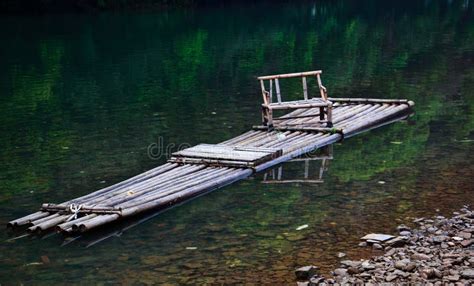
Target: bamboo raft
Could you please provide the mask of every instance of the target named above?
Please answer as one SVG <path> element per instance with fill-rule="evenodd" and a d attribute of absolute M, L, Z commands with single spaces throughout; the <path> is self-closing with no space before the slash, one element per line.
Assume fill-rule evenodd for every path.
<path fill-rule="evenodd" d="M 218 144 L 201 144 L 175 153 L 167 163 L 123 181 L 83 196 L 58 204 L 46 203 L 36 212 L 8 223 L 8 227 L 26 227 L 29 233 L 39 233 L 53 229 L 64 234 L 73 234 L 82 233 L 127 218 L 147 213 L 152 210 L 164 209 L 207 192 L 220 188 L 319 148 L 342 140 L 381 125 L 396 121 L 410 113 L 414 105 L 412 101 L 402 100 L 352 98 L 326 98 L 332 103 L 331 129 L 320 120 L 320 107 L 296 108 L 292 111 L 277 118 L 273 118 L 272 129 L 265 125 L 254 126 L 250 131 Z"/>

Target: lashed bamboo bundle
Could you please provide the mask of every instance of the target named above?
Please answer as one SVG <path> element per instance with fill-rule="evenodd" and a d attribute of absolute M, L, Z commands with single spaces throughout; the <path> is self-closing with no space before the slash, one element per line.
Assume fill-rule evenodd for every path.
<path fill-rule="evenodd" d="M 391 122 L 409 111 L 415 103 L 406 100 L 350 99 L 330 98 L 334 105 L 332 117 L 334 128 L 328 128 L 319 121 L 319 108 L 306 108 L 298 109 L 275 119 L 274 130 L 269 132 L 266 128 L 258 125 L 255 129 L 221 143 L 216 146 L 235 146 L 245 154 L 244 159 L 250 156 L 247 151 L 269 152 L 273 150 L 281 150 L 277 158 L 273 157 L 250 168 L 236 161 L 219 160 L 215 155 L 204 162 L 199 158 L 185 158 L 184 163 L 168 163 L 121 182 L 94 192 L 59 204 L 44 204 L 39 211 L 24 217 L 8 222 L 10 227 L 27 226 L 29 232 L 40 232 L 54 228 L 58 231 L 67 233 L 74 232 L 82 232 L 157 208 L 165 208 L 201 194 L 224 186 L 249 176 L 254 172 L 258 172 L 316 149 L 352 136 L 360 132 Z M 217 161 L 212 165 L 212 160 Z"/>

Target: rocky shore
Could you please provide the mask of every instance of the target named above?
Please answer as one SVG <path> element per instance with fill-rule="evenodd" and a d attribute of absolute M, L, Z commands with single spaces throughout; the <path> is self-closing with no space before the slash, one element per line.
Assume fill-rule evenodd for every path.
<path fill-rule="evenodd" d="M 446 218 L 442 216 L 437 216 L 431 219 L 419 218 L 413 221 L 417 226 L 412 229 L 404 225 L 397 226 L 397 235 L 375 234 L 370 234 L 363 237 L 359 247 L 371 247 L 385 251 L 384 255 L 373 257 L 367 260 L 340 260 L 340 267 L 334 270 L 332 278 L 319 275 L 317 266 L 307 266 L 299 268 L 295 271 L 299 286 L 347 284 L 401 284 L 444 285 L 474 285 L 474 212 L 467 207 L 463 207 L 459 212 L 454 212 L 452 218 Z M 345 255 L 340 253 L 341 258 Z"/>

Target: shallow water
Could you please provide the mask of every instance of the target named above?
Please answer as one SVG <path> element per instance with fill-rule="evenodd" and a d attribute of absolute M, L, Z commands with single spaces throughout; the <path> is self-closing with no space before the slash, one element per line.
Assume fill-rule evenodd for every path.
<path fill-rule="evenodd" d="M 325 273 L 337 264 L 336 252 L 344 251 L 353 259 L 370 255 L 371 251 L 356 248 L 359 237 L 372 231 L 393 233 L 397 225 L 414 217 L 448 213 L 473 202 L 474 146 L 474 38 L 473 3 L 469 1 L 420 1 L 416 3 L 382 4 L 375 1 L 319 1 L 305 4 L 268 4 L 147 13 L 31 16 L 2 16 L 0 21 L 2 44 L 0 48 L 0 224 L 34 211 L 44 202 L 58 202 L 87 193 L 161 164 L 179 144 L 215 143 L 242 133 L 259 120 L 259 92 L 255 77 L 264 74 L 323 69 L 323 81 L 333 97 L 407 98 L 416 102 L 416 113 L 406 121 L 379 128 L 334 145 L 322 175 L 322 183 L 267 184 L 262 174 L 188 202 L 138 224 L 135 220 L 72 240 L 63 240 L 61 236 L 29 237 L 8 241 L 16 234 L 3 231 L 0 235 L 0 284 L 47 284 L 57 282 L 107 284 L 198 283 L 286 283 L 294 281 L 293 268 L 309 264 L 319 265 Z M 284 179 L 304 179 L 305 162 L 297 161 L 282 165 Z M 320 179 L 321 159 L 309 162 L 309 178 Z M 297 98 L 297 83 L 281 87 L 294 92 L 286 98 Z M 163 145 L 162 152 L 149 155 L 149 148 Z"/>

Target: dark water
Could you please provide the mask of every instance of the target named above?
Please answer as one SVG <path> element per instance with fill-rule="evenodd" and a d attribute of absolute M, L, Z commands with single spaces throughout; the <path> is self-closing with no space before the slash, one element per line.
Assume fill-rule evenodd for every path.
<path fill-rule="evenodd" d="M 337 263 L 336 253 L 343 250 L 352 258 L 364 257 L 371 252 L 355 248 L 359 237 L 370 231 L 393 232 L 396 225 L 417 216 L 446 215 L 466 204 L 473 204 L 474 146 L 474 29 L 473 1 L 461 1 L 402 1 L 390 4 L 373 1 L 319 1 L 312 3 L 221 7 L 176 12 L 33 16 L 3 16 L 0 20 L 0 209 L 0 224 L 35 210 L 44 202 L 58 202 L 87 193 L 163 163 L 166 156 L 149 158 L 147 147 L 164 139 L 163 145 L 183 143 L 215 143 L 239 134 L 258 122 L 260 97 L 255 77 L 262 74 L 324 69 L 323 79 L 332 97 L 408 98 L 416 102 L 416 114 L 406 121 L 371 131 L 335 145 L 323 173 L 323 183 L 266 184 L 262 174 L 177 207 L 125 231 L 126 224 L 77 239 L 64 246 L 60 235 L 10 240 L 15 234 L 2 231 L 0 235 L 0 284 L 48 284 L 63 281 L 74 284 L 231 283 L 288 283 L 294 281 L 292 271 L 299 265 L 316 264 L 326 272 Z M 283 179 L 304 179 L 304 161 L 283 164 Z M 310 161 L 309 178 L 319 179 L 321 159 Z M 298 227 L 306 224 L 307 228 L 297 231 Z"/>

